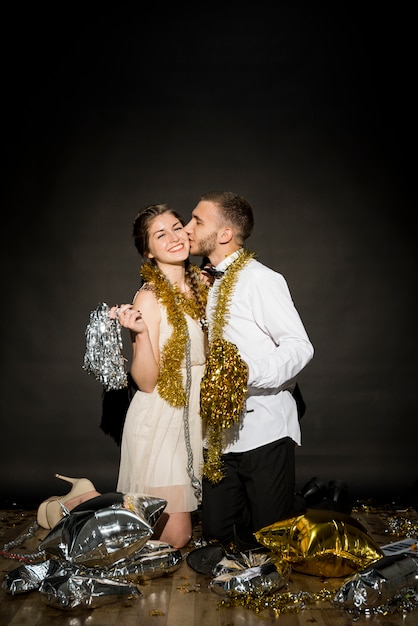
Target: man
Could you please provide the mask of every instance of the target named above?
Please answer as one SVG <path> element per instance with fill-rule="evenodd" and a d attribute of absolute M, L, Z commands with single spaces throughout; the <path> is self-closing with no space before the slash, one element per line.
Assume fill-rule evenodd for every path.
<path fill-rule="evenodd" d="M 300 445 L 301 435 L 296 403 L 292 393 L 298 375 L 313 357 L 314 350 L 293 302 L 284 277 L 258 261 L 243 245 L 251 234 L 254 223 L 252 207 L 244 198 L 232 192 L 211 192 L 203 195 L 192 213 L 192 218 L 185 228 L 190 240 L 190 254 L 208 258 L 217 276 L 209 290 L 207 313 L 209 336 L 209 355 L 201 389 L 201 413 L 206 434 L 204 443 L 205 453 L 202 487 L 202 534 L 207 542 L 219 542 L 226 550 L 234 546 L 239 550 L 251 549 L 257 546 L 253 533 L 281 519 L 285 519 L 295 513 L 295 446 Z"/>

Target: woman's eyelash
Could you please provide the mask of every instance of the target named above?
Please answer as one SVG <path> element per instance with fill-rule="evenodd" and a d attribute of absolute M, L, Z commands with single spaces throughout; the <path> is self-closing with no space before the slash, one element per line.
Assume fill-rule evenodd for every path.
<path fill-rule="evenodd" d="M 177 226 L 172 230 L 176 231 L 179 230 L 183 230 L 184 228 L 184 227 L 180 225 L 181 226 Z M 166 235 L 166 233 L 165 232 L 161 232 L 158 236 L 158 238 L 160 238 Z"/>

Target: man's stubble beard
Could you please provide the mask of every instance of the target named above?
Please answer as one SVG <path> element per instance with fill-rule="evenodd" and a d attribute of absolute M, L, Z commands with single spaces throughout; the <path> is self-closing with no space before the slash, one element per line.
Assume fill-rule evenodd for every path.
<path fill-rule="evenodd" d="M 216 232 L 209 235 L 200 241 L 198 243 L 195 239 L 194 243 L 198 245 L 196 246 L 198 250 L 191 253 L 194 255 L 210 258 L 211 254 L 215 251 L 216 247 L 217 234 Z"/>

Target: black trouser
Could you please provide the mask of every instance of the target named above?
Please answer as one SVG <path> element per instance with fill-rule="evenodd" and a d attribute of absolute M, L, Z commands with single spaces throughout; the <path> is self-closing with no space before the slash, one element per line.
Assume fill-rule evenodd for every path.
<path fill-rule="evenodd" d="M 246 538 L 252 537 L 252 533 L 278 521 L 294 515 L 295 497 L 295 444 L 291 438 L 287 437 L 250 451 L 239 453 L 229 453 L 221 456 L 224 464 L 225 476 L 220 483 L 214 484 L 204 477 L 202 483 L 202 534 L 207 541 L 216 540 L 225 545 L 236 540 L 236 535 Z"/>

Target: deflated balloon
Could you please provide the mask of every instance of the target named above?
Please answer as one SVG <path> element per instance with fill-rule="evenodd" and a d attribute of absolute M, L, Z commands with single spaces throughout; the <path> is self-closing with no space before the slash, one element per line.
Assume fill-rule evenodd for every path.
<path fill-rule="evenodd" d="M 384 557 L 346 580 L 336 595 L 334 601 L 349 609 L 365 610 L 378 607 L 392 600 L 394 596 L 409 588 L 417 588 L 418 574 L 418 559 L 405 553 L 388 557 Z"/>
<path fill-rule="evenodd" d="M 224 571 L 211 580 L 208 587 L 213 591 L 221 595 L 227 595 L 235 597 L 239 595 L 260 597 L 262 595 L 274 593 L 285 586 L 289 580 L 290 572 L 290 565 L 282 562 L 281 567 L 268 560 L 263 563 L 249 567 L 242 566 L 239 568 L 232 568 L 224 567 Z M 226 559 L 218 564 L 219 566 L 228 559 Z"/>
<path fill-rule="evenodd" d="M 86 606 L 93 608 L 136 592 L 130 585 L 141 583 L 145 580 L 170 575 L 182 566 L 182 552 L 161 541 L 148 541 L 142 549 L 130 559 L 109 566 L 91 567 L 73 564 L 68 561 L 54 558 L 38 563 L 24 564 L 6 573 L 1 586 L 12 595 L 38 590 L 44 594 L 43 599 L 49 604 L 62 608 L 73 608 L 77 606 Z"/>
<path fill-rule="evenodd" d="M 52 577 L 45 580 L 41 585 L 39 590 L 45 603 L 55 608 L 63 609 L 86 608 L 92 609 L 107 605 L 111 603 L 127 599 L 132 600 L 137 599 L 142 594 L 134 584 L 127 582 L 115 581 L 107 579 L 74 575 L 70 577 L 62 576 Z"/>

